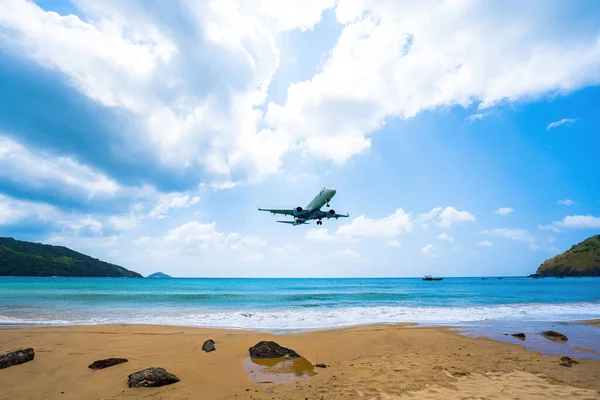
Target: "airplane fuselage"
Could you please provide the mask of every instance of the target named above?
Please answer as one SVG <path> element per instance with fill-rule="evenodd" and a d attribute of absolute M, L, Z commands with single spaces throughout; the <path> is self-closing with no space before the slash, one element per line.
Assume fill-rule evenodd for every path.
<path fill-rule="evenodd" d="M 306 207 L 306 211 L 320 210 L 324 206 L 329 203 L 330 200 L 335 196 L 336 192 L 335 188 L 328 187 L 330 188 L 325 188 L 320 191 L 311 201 Z"/>

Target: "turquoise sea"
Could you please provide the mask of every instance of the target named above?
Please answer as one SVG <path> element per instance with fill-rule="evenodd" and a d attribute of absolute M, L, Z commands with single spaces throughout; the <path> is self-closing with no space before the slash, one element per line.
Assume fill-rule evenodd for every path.
<path fill-rule="evenodd" d="M 567 321 L 600 318 L 600 278 L 533 279 L 529 278 L 446 278 L 442 281 L 424 281 L 420 278 L 390 279 L 165 279 L 0 277 L 0 324 L 27 324 L 60 325 L 114 323 L 143 323 L 251 329 L 277 331 L 315 329 L 378 323 L 411 322 L 425 324 L 462 325 L 479 321 Z"/>
<path fill-rule="evenodd" d="M 520 277 L 490 278 L 445 278 L 441 281 L 424 281 L 420 278 L 376 279 L 168 279 L 0 277 L 0 326 L 29 325 L 47 325 L 56 326 L 119 323 L 161 324 L 204 327 L 260 330 L 276 333 L 383 323 L 415 323 L 421 325 L 443 325 L 467 335 L 484 336 L 519 344 L 542 353 L 600 359 L 600 342 L 597 338 L 600 328 L 579 323 L 583 320 L 600 318 L 600 278 L 533 279 Z M 559 331 L 570 337 L 567 344 L 557 344 L 542 338 L 539 332 L 550 329 Z M 525 332 L 528 340 L 521 342 L 506 333 Z"/>

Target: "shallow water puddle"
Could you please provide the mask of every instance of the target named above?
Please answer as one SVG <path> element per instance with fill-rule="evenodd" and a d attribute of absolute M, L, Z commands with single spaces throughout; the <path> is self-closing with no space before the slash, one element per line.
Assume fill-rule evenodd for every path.
<path fill-rule="evenodd" d="M 313 376 L 318 374 L 314 370 L 315 368 L 313 364 L 303 357 L 294 359 L 286 358 L 264 359 L 253 359 L 249 357 L 244 360 L 244 366 L 249 373 L 251 379 L 258 383 L 283 383 L 295 380 L 299 380 Z"/>

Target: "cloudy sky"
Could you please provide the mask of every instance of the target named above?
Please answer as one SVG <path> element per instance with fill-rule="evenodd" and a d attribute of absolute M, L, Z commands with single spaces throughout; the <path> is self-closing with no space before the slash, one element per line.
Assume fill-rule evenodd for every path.
<path fill-rule="evenodd" d="M 177 276 L 421 276 L 525 275 L 533 272 L 540 263 L 600 230 L 600 8 L 597 1 L 518 1 L 214 0 L 132 1 L 111 0 L 0 0 L 0 235 L 65 246 L 143 273 L 162 271 Z M 338 190 L 331 207 L 352 218 L 295 227 L 274 222 L 278 217 L 256 211 L 256 207 L 289 208 L 306 205 L 321 187 L 331 185 Z"/>

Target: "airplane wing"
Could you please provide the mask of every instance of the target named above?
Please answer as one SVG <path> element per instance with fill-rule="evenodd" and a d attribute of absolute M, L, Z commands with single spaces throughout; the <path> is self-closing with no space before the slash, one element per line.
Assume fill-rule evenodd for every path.
<path fill-rule="evenodd" d="M 274 215 L 276 214 L 293 216 L 294 214 L 294 210 L 292 209 L 264 209 L 258 208 L 259 211 L 266 211 L 271 213 Z"/>
<path fill-rule="evenodd" d="M 334 212 L 332 213 L 333 210 L 329 210 L 331 211 L 323 212 L 322 213 L 322 218 L 328 218 L 326 219 L 335 218 L 335 219 L 349 217 L 349 215 L 348 213 L 344 215 L 345 214 L 338 214 Z"/>

